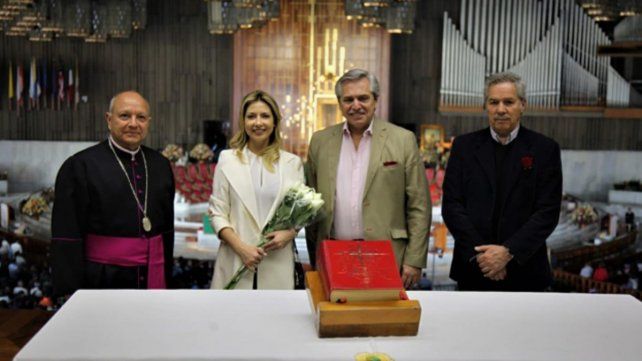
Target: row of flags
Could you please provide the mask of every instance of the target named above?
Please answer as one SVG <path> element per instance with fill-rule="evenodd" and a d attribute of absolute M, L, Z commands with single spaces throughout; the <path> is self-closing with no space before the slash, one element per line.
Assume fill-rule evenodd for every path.
<path fill-rule="evenodd" d="M 79 84 L 79 75 L 77 63 L 74 68 L 52 65 L 50 68 L 44 60 L 39 63 L 33 57 L 27 69 L 21 64 L 14 65 L 10 62 L 8 68 L 8 110 L 24 111 L 40 109 L 48 109 L 59 110 L 64 107 L 76 109 L 80 101 Z"/>

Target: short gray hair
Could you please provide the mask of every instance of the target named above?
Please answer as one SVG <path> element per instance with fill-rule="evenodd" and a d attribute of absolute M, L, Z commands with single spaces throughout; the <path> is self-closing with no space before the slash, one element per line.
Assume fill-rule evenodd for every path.
<path fill-rule="evenodd" d="M 347 82 L 361 80 L 359 79 L 368 78 L 370 86 L 370 90 L 375 100 L 379 100 L 378 99 L 380 92 L 379 84 L 378 80 L 375 75 L 372 74 L 366 70 L 360 69 L 355 68 L 350 70 L 341 76 L 341 78 L 336 82 L 335 87 L 335 93 L 339 102 L 342 96 L 343 90 L 343 84 Z"/>
<path fill-rule="evenodd" d="M 116 99 L 120 93 L 115 95 L 110 99 L 108 111 L 109 113 L 113 113 L 113 107 Z"/>
<path fill-rule="evenodd" d="M 503 72 L 490 75 L 485 81 L 484 96 L 484 103 L 486 103 L 488 96 L 489 88 L 492 86 L 503 83 L 510 83 L 514 84 L 516 89 L 518 98 L 525 102 L 526 100 L 526 85 L 522 78 L 516 74 L 511 72 Z"/>

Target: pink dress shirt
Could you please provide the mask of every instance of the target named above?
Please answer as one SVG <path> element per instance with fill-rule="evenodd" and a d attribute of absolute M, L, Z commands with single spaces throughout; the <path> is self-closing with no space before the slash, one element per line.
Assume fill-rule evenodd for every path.
<path fill-rule="evenodd" d="M 365 186 L 368 169 L 372 136 L 372 122 L 363 135 L 356 150 L 346 121 L 343 127 L 343 134 L 338 167 L 337 171 L 333 226 L 332 234 L 333 238 L 343 240 L 364 239 L 364 232 L 362 209 L 363 192 Z"/>

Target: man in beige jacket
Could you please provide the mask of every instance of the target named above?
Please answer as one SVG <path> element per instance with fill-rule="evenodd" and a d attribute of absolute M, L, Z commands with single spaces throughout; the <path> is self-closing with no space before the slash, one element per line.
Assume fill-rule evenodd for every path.
<path fill-rule="evenodd" d="M 329 238 L 339 239 L 391 240 L 404 285 L 407 289 L 419 280 L 422 268 L 426 266 L 427 237 L 430 226 L 431 210 L 424 167 L 419 155 L 415 135 L 411 132 L 387 122 L 375 120 L 374 115 L 379 94 L 379 83 L 375 76 L 364 70 L 352 68 L 338 80 L 335 89 L 341 111 L 347 121 L 316 132 L 311 138 L 306 169 L 306 177 L 308 184 L 322 194 L 325 204 L 324 209 L 326 217 L 318 223 L 306 229 L 307 244 L 311 262 L 314 266 L 317 243 Z"/>

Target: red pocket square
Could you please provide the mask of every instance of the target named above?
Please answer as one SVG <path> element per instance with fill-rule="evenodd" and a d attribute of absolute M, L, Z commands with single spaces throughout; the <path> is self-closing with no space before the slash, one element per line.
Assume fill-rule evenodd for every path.
<path fill-rule="evenodd" d="M 384 167 L 393 166 L 399 164 L 395 161 L 386 161 L 383 163 Z"/>

